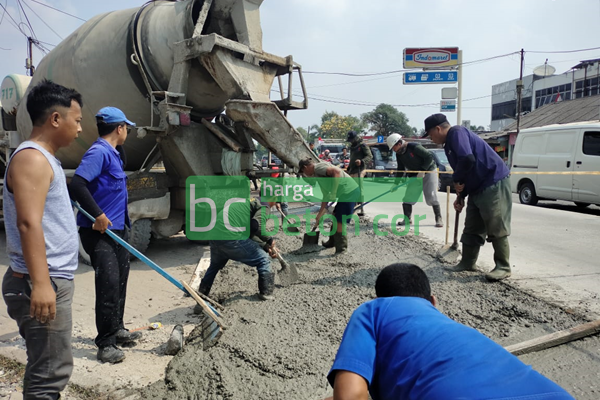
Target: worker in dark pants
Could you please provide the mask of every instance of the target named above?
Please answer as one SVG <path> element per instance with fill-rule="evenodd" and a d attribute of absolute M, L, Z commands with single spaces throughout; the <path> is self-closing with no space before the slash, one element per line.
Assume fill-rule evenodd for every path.
<path fill-rule="evenodd" d="M 487 241 L 493 243 L 495 268 L 485 276 L 489 281 L 497 281 L 511 276 L 511 269 L 509 260 L 510 252 L 508 237 L 511 229 L 512 198 L 509 169 L 495 151 L 477 135 L 462 126 L 451 126 L 443 114 L 433 114 L 425 120 L 425 137 L 429 135 L 434 143 L 443 144 L 449 162 L 454 171 L 453 178 L 455 189 L 459 195 L 453 204 L 458 213 L 464 208 L 464 199 L 468 197 L 468 202 L 463 233 L 461 238 L 462 246 L 462 260 L 454 267 L 454 271 L 475 271 L 480 248 Z"/>
<path fill-rule="evenodd" d="M 111 107 L 107 107 L 100 110 L 96 116 L 99 137 L 84 155 L 70 185 L 71 195 L 85 210 L 95 218 L 94 224 L 81 213 L 77 217 L 81 241 L 85 251 L 89 254 L 95 273 L 96 302 L 95 306 L 97 334 L 95 342 L 98 347 L 97 359 L 102 362 L 117 363 L 125 359 L 125 353 L 115 345 L 132 342 L 142 337 L 141 332 L 130 332 L 125 329 L 123 320 L 129 271 L 129 252 L 104 233 L 109 228 L 127 242 L 130 225 L 127 206 L 128 198 L 124 168 L 123 152 L 119 152 L 127 137 L 129 126 L 136 126 L 133 122 L 129 121 L 121 110 Z"/>
<path fill-rule="evenodd" d="M 364 217 L 364 209 L 362 205 L 364 201 L 363 190 L 363 179 L 366 174 L 366 167 L 373 159 L 372 153 L 368 146 L 364 144 L 362 138 L 354 131 L 348 131 L 346 140 L 351 143 L 350 152 L 350 161 L 346 172 L 351 176 L 349 177 L 359 178 L 358 180 L 361 193 L 360 200 L 357 205 L 360 205 L 360 211 L 356 214 Z"/>
<path fill-rule="evenodd" d="M 422 180 L 422 190 L 427 205 L 432 207 L 435 215 L 435 227 L 443 227 L 443 220 L 440 205 L 437 197 L 438 181 L 437 167 L 434 159 L 430 152 L 421 145 L 416 143 L 409 143 L 401 138 L 401 134 L 393 133 L 387 137 L 387 144 L 390 150 L 395 151 L 398 167 L 397 177 L 408 177 L 416 178 L 418 173 L 406 173 L 405 170 L 412 171 L 427 171 Z M 415 197 L 421 197 L 410 191 L 407 192 L 408 197 L 413 197 L 403 203 L 403 212 L 410 224 L 412 222 L 412 208 L 415 203 Z M 405 219 L 400 219 L 398 225 L 405 225 Z M 409 188 L 416 183 L 414 182 L 409 182 Z M 411 179 L 411 181 L 416 181 L 416 179 Z"/>
<path fill-rule="evenodd" d="M 208 297 L 218 272 L 225 267 L 229 260 L 237 261 L 256 268 L 258 275 L 258 299 L 265 301 L 274 299 L 275 274 L 270 261 L 276 250 L 273 237 L 262 236 L 260 227 L 261 217 L 260 212 L 263 208 L 259 200 L 252 198 L 249 203 L 250 227 L 250 238 L 241 240 L 210 240 L 210 265 L 200 283 L 198 291 Z M 243 207 L 237 208 L 233 207 L 229 209 L 228 216 L 231 226 L 244 226 L 242 219 L 248 216 L 247 211 Z M 197 304 L 194 309 L 195 314 L 202 314 L 202 307 Z"/>
<path fill-rule="evenodd" d="M 326 248 L 335 248 L 335 255 L 346 253 L 348 249 L 348 238 L 344 233 L 343 227 L 347 224 L 353 215 L 356 202 L 351 200 L 359 197 L 360 189 L 357 183 L 345 172 L 339 168 L 324 162 L 320 162 L 315 164 L 311 158 L 307 158 L 299 161 L 299 173 L 309 177 L 326 178 L 318 181 L 324 196 L 324 200 L 334 201 L 338 199 L 337 203 L 333 212 L 336 224 L 336 232 L 330 236 L 328 241 L 321 244 Z M 323 201 L 317 215 L 323 215 L 328 205 L 328 201 Z M 321 222 L 317 219 L 316 223 L 317 225 Z"/>

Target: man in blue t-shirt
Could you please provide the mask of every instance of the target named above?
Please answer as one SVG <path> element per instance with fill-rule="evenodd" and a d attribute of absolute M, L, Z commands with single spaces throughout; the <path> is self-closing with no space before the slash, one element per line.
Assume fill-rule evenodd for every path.
<path fill-rule="evenodd" d="M 117 363 L 125 359 L 125 353 L 115 345 L 133 342 L 142 337 L 141 332 L 130 332 L 125 329 L 123 319 L 127 284 L 129 273 L 129 252 L 104 233 L 108 228 L 127 242 L 130 225 L 128 210 L 127 176 L 124 171 L 125 155 L 122 146 L 127 138 L 128 130 L 135 124 L 127 119 L 122 111 L 113 107 L 104 107 L 96 116 L 99 137 L 85 153 L 70 184 L 71 197 L 96 219 L 94 223 L 81 214 L 76 217 L 82 245 L 90 257 L 95 273 L 96 300 L 95 305 L 97 335 L 95 342 L 98 347 L 97 359 L 103 362 Z"/>
<path fill-rule="evenodd" d="M 475 271 L 480 248 L 487 240 L 493 244 L 495 268 L 485 276 L 490 281 L 496 281 L 508 278 L 511 274 L 509 257 L 510 253 L 508 238 L 511 228 L 512 197 L 509 170 L 503 161 L 491 147 L 477 135 L 462 126 L 450 126 L 444 114 L 434 114 L 425 119 L 425 137 L 429 135 L 434 143 L 443 145 L 449 162 L 454 171 L 453 178 L 455 189 L 458 195 L 454 205 L 457 212 L 461 212 L 464 206 L 464 198 L 469 197 L 466 213 L 464 229 L 461 239 L 462 245 L 462 260 L 452 269 L 456 271 Z"/>
<path fill-rule="evenodd" d="M 377 299 L 364 303 L 355 310 L 346 328 L 334 363 L 328 376 L 336 399 L 367 399 L 369 394 L 374 400 L 387 399 L 391 400 L 484 399 L 528 399 L 545 400 L 574 399 L 563 388 L 537 372 L 499 345 L 476 330 L 456 322 L 435 309 L 436 299 L 432 296 L 428 278 L 417 265 L 400 263 L 387 266 L 380 272 L 375 285 Z"/>

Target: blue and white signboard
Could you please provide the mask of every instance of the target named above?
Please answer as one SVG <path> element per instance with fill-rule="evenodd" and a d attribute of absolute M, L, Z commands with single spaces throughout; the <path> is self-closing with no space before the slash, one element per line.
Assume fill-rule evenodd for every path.
<path fill-rule="evenodd" d="M 384 143 L 384 136 L 378 136 L 377 139 L 377 143 Z"/>
<path fill-rule="evenodd" d="M 440 109 L 440 111 L 444 112 L 455 112 L 456 110 L 456 100 L 441 100 Z"/>
<path fill-rule="evenodd" d="M 458 73 L 455 71 L 436 71 L 432 72 L 405 72 L 403 76 L 403 84 L 437 84 L 446 83 L 457 82 L 458 78 Z"/>

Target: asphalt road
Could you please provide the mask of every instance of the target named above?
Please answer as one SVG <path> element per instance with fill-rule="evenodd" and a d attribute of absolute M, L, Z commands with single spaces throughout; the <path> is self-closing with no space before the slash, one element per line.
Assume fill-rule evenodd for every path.
<path fill-rule="evenodd" d="M 548 202 L 542 201 L 536 206 L 528 206 L 520 204 L 515 194 L 512 216 L 512 232 L 510 239 L 513 273 L 509 283 L 545 299 L 596 317 L 600 318 L 600 262 L 600 247 L 598 241 L 600 229 L 600 207 L 594 206 L 582 209 L 569 202 Z M 445 244 L 446 228 L 435 228 L 433 210 L 424 203 L 418 203 L 414 208 L 414 214 L 424 215 L 425 219 L 419 225 L 418 234 L 435 242 L 441 246 Z M 373 217 L 378 214 L 396 215 L 402 213 L 402 205 L 395 203 L 374 203 L 364 207 L 368 216 Z M 485 244 L 481 250 L 478 265 L 483 272 L 493 269 L 493 249 L 491 244 Z M 454 211 L 450 203 L 450 223 L 449 242 L 453 242 Z M 446 193 L 439 193 L 439 198 L 446 224 Z M 459 221 L 459 242 L 464 220 L 464 213 Z M 454 202 L 455 194 L 450 194 L 450 202 Z M 412 226 L 410 234 L 416 234 L 417 230 Z"/>

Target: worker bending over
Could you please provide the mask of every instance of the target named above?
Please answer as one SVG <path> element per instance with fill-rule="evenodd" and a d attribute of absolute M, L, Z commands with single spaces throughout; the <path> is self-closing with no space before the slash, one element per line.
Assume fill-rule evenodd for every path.
<path fill-rule="evenodd" d="M 427 205 L 432 207 L 435 215 L 435 227 L 443 227 L 443 221 L 439 202 L 437 197 L 438 181 L 437 167 L 434 159 L 431 153 L 421 145 L 416 143 L 409 143 L 403 139 L 400 134 L 394 133 L 387 137 L 387 144 L 390 150 L 395 151 L 398 167 L 397 178 L 403 177 L 416 178 L 418 174 L 404 172 L 407 171 L 428 171 L 424 175 L 422 182 L 422 189 L 425 199 Z M 403 212 L 410 224 L 412 222 L 412 207 L 416 202 L 405 201 L 403 204 Z M 398 225 L 405 225 L 405 219 L 399 219 Z M 406 193 L 411 197 L 417 197 L 410 190 Z M 417 183 L 415 179 L 410 179 L 408 185 Z"/>
<path fill-rule="evenodd" d="M 464 208 L 464 199 L 469 196 L 463 233 L 461 239 L 463 252 L 461 261 L 454 267 L 454 271 L 474 271 L 481 246 L 487 241 L 493 243 L 495 267 L 486 277 L 489 281 L 497 281 L 511 276 L 511 269 L 509 260 L 510 252 L 508 237 L 511 230 L 512 196 L 509 169 L 495 151 L 480 137 L 462 126 L 451 126 L 443 114 L 433 114 L 425 120 L 425 136 L 429 135 L 434 143 L 443 145 L 450 164 L 454 171 L 453 178 L 455 189 L 459 195 L 453 204 L 458 213 Z"/>
<path fill-rule="evenodd" d="M 574 399 L 565 390 L 524 363 L 501 346 L 474 329 L 454 321 L 436 309 L 436 298 L 431 294 L 429 280 L 423 271 L 415 264 L 397 263 L 385 267 L 377 277 L 375 288 L 377 298 L 361 305 L 353 313 L 345 330 L 336 358 L 327 378 L 334 389 L 334 399 L 368 399 L 370 394 L 373 400 L 424 399 L 496 399 L 559 400 Z"/>

